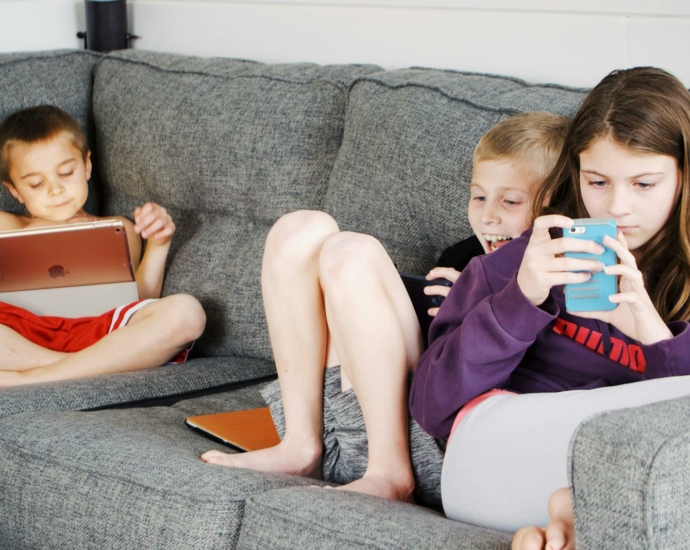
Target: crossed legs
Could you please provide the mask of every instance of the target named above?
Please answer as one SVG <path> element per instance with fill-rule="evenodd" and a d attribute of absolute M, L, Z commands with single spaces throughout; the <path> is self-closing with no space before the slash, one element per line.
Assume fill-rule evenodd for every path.
<path fill-rule="evenodd" d="M 94 344 L 78 352 L 72 353 L 61 353 L 46 349 L 31 342 L 7 327 L 0 325 L 0 347 L 3 351 L 3 356 L 0 360 L 0 387 L 61 380 L 143 369 L 159 366 L 176 355 L 201 335 L 205 326 L 205 314 L 197 299 L 187 295 L 173 295 L 148 304 L 133 315 L 127 325 L 110 333 Z"/>
<path fill-rule="evenodd" d="M 407 372 L 416 362 L 422 350 L 422 340 L 414 311 L 396 269 L 380 244 L 369 236 L 340 232 L 332 217 L 320 212 L 296 212 L 279 219 L 268 235 L 262 272 L 262 289 L 269 331 L 278 373 L 285 415 L 286 434 L 277 447 L 234 456 L 212 450 L 201 456 L 208 463 L 303 475 L 318 478 L 323 447 L 323 368 L 340 363 L 343 374 L 343 388 L 353 387 L 362 408 L 369 444 L 369 460 L 365 476 L 344 488 L 401 500 L 409 500 L 414 486 L 409 454 L 407 422 L 406 383 Z"/>

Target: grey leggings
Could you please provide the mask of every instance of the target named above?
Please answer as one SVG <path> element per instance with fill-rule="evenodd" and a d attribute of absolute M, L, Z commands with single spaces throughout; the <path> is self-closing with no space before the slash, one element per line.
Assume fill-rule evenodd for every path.
<path fill-rule="evenodd" d="M 514 531 L 526 525 L 544 525 L 548 522 L 547 505 L 550 494 L 557 489 L 568 485 L 567 466 L 569 443 L 576 428 L 585 418 L 604 411 L 639 406 L 690 394 L 690 376 L 681 376 L 596 389 L 543 394 L 497 395 L 489 398 L 472 410 L 459 425 L 448 445 L 442 473 L 442 499 L 445 513 L 450 518 L 477 525 L 507 531 Z"/>

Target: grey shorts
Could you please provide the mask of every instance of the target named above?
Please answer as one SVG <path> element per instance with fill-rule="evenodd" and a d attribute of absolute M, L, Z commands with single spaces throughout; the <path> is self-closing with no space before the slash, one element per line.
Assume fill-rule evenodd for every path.
<path fill-rule="evenodd" d="M 347 484 L 362 477 L 366 470 L 368 459 L 368 446 L 363 416 L 357 397 L 352 389 L 342 393 L 341 386 L 340 366 L 325 369 L 324 382 L 324 450 L 322 463 L 324 480 L 339 484 Z M 441 475 L 445 444 L 429 435 L 410 417 L 409 422 L 409 435 L 412 464 L 416 482 L 415 499 L 419 504 L 441 509 Z M 279 383 L 277 379 L 265 387 L 261 392 L 270 409 L 275 424 L 281 439 L 286 431 Z"/>

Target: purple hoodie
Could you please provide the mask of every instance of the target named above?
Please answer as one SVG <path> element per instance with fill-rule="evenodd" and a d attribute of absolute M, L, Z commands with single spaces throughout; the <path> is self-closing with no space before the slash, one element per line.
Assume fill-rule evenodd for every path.
<path fill-rule="evenodd" d="M 447 437 L 459 408 L 469 400 L 493 388 L 499 388 L 522 393 L 550 392 L 611 386 L 647 379 L 690 374 L 690 332 L 687 321 L 667 323 L 675 338 L 644 346 L 626 336 L 614 326 L 600 321 L 579 317 L 566 313 L 563 287 L 553 287 L 546 301 L 539 307 L 533 306 L 517 285 L 516 276 L 531 234 L 530 230 L 492 253 L 473 259 L 453 286 L 430 328 L 429 347 L 418 362 L 411 389 L 409 404 L 412 416 L 429 433 L 438 439 Z"/>

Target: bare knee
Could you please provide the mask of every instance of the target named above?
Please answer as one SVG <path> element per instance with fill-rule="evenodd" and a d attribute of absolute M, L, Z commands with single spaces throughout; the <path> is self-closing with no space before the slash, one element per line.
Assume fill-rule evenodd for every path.
<path fill-rule="evenodd" d="M 296 262 L 307 261 L 311 258 L 316 259 L 326 239 L 333 234 L 339 231 L 337 224 L 331 216 L 321 211 L 308 211 L 304 210 L 292 212 L 281 217 L 273 226 L 267 235 L 264 257 L 264 264 L 274 264 L 282 269 Z"/>
<path fill-rule="evenodd" d="M 382 263 L 390 260 L 385 250 L 379 241 L 370 235 L 350 232 L 342 232 L 328 238 L 322 248 L 319 260 L 319 267 L 322 281 L 327 285 L 357 284 L 363 280 L 372 281 L 380 271 Z"/>
<path fill-rule="evenodd" d="M 197 299 L 190 295 L 184 294 L 176 294 L 164 298 L 160 300 L 161 307 L 158 314 L 165 318 L 161 322 L 167 329 L 171 342 L 175 342 L 179 345 L 183 345 L 199 338 L 202 334 L 205 328 L 206 320 L 206 316 L 202 306 Z"/>

